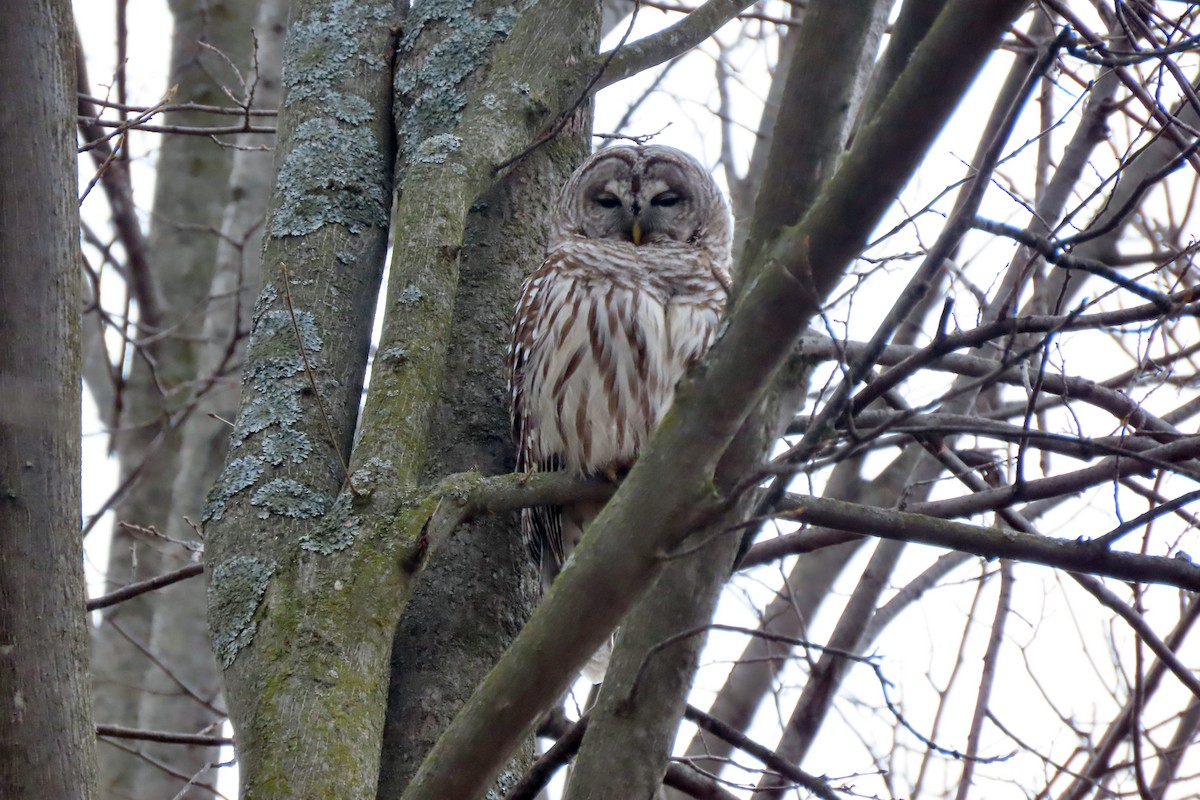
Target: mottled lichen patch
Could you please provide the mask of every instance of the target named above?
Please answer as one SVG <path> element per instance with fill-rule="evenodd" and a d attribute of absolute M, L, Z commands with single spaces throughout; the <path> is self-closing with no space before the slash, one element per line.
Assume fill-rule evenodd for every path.
<path fill-rule="evenodd" d="M 253 640 L 257 625 L 254 616 L 262 600 L 269 580 L 276 568 L 275 564 L 244 555 L 239 555 L 211 568 L 208 585 L 208 607 L 213 648 L 223 667 L 228 668 L 234 661 L 239 651 Z"/>
<path fill-rule="evenodd" d="M 400 149 L 404 162 L 417 163 L 442 154 L 442 164 L 448 151 L 421 152 L 430 138 L 449 132 L 457 126 L 466 103 L 465 81 L 486 63 L 489 50 L 494 43 L 509 34 L 519 14 L 514 7 L 506 6 L 485 16 L 475 13 L 475 4 L 469 0 L 425 0 L 414 4 L 405 22 L 405 31 L 399 43 L 400 62 L 406 66 L 396 75 L 395 88 L 400 100 L 399 107 L 404 108 Z M 440 26 L 436 34 L 425 35 L 432 24 Z"/>
<path fill-rule="evenodd" d="M 302 549 L 327 555 L 350 546 L 361 530 L 360 519 L 351 512 L 351 496 L 347 493 L 343 493 L 332 504 L 315 530 L 311 530 L 302 535 L 300 545 Z"/>
<path fill-rule="evenodd" d="M 303 418 L 301 396 L 312 389 L 305 371 L 305 360 L 314 370 L 319 369 L 323 341 L 312 313 L 302 309 L 270 309 L 268 303 L 279 299 L 279 291 L 269 285 L 261 295 L 256 308 L 250 340 L 250 357 L 242 382 L 252 390 L 243 403 L 231 440 L 232 446 L 245 451 L 229 462 L 210 494 L 205 513 L 205 520 L 221 520 L 229 499 L 253 486 L 266 475 L 268 468 L 303 463 L 314 450 L 313 441 L 299 426 Z M 296 481 L 276 479 L 256 489 L 251 498 L 260 519 L 275 514 L 293 517 L 317 516 L 328 503 L 324 498 L 317 498 Z M 254 444 L 248 445 L 256 434 L 263 434 Z"/>
<path fill-rule="evenodd" d="M 289 429 L 301 419 L 302 415 L 297 395 L 286 383 L 276 382 L 265 382 L 261 391 L 244 403 L 241 416 L 233 437 L 236 446 L 253 434 L 261 432 L 272 426 L 276 426 L 282 429 Z"/>
<path fill-rule="evenodd" d="M 393 464 L 390 460 L 373 457 L 368 459 L 357 469 L 351 474 L 351 481 L 356 491 L 360 493 L 367 493 L 373 490 L 376 485 L 382 481 L 395 479 L 395 472 Z"/>
<path fill-rule="evenodd" d="M 412 157 L 414 161 L 422 163 L 434 163 L 439 164 L 444 163 L 451 153 L 459 148 L 462 138 L 449 134 L 437 134 L 427 139 L 418 146 L 416 154 Z"/>
<path fill-rule="evenodd" d="M 417 303 L 423 298 L 423 294 L 419 288 L 415 286 L 409 285 L 398 294 L 396 302 L 401 305 L 412 305 Z"/>
<path fill-rule="evenodd" d="M 386 168 L 380 157 L 382 149 L 369 124 L 378 119 L 375 105 L 353 91 L 364 71 L 384 71 L 387 66 L 379 50 L 380 36 L 372 34 L 391 25 L 393 13 L 391 4 L 383 1 L 335 0 L 322 11 L 293 21 L 286 36 L 283 76 L 286 106 L 307 103 L 321 116 L 307 118 L 295 132 L 277 180 L 282 201 L 271 222 L 270 234 L 276 238 L 312 233 L 327 224 L 340 224 L 356 234 L 369 227 L 387 225 Z"/>
<path fill-rule="evenodd" d="M 256 360 L 247 366 L 244 372 L 243 382 L 253 385 L 257 382 L 275 381 L 285 379 L 302 372 L 304 368 L 304 359 L 298 354 L 288 356 L 264 357 Z"/>
<path fill-rule="evenodd" d="M 286 89 L 286 105 L 292 105 L 303 100 L 314 100 L 336 117 L 348 122 L 361 122 L 373 116 L 371 106 L 360 97 L 343 93 L 340 89 L 353 84 L 356 70 L 362 65 L 374 69 L 383 68 L 382 59 L 363 45 L 372 39 L 366 35 L 371 28 L 390 24 L 391 12 L 389 4 L 382 2 L 372 3 L 355 0 L 336 0 L 319 13 L 293 21 L 286 36 L 283 57 L 283 83 Z"/>
<path fill-rule="evenodd" d="M 274 285 L 267 283 L 264 286 L 257 299 L 253 310 L 252 319 L 254 326 L 257 327 L 258 322 L 261 318 L 274 304 L 278 300 L 279 293 Z"/>
<path fill-rule="evenodd" d="M 304 310 L 290 311 L 286 309 L 275 309 L 262 314 L 251 335 L 251 344 L 264 344 L 268 338 L 283 335 L 290 338 L 293 343 L 297 341 L 297 334 L 306 354 L 310 357 L 321 350 L 323 342 L 317 330 L 315 318 L 312 313 Z"/>
<path fill-rule="evenodd" d="M 286 462 L 299 464 L 303 462 L 312 451 L 313 447 L 307 435 L 300 431 L 293 432 L 274 432 L 264 436 L 260 445 L 263 458 L 274 466 L 279 466 Z"/>
<path fill-rule="evenodd" d="M 203 518 L 205 522 L 221 520 L 226 502 L 236 494 L 252 485 L 262 474 L 262 460 L 254 457 L 234 458 L 227 464 L 210 491 Z"/>
<path fill-rule="evenodd" d="M 250 504 L 260 509 L 258 516 L 262 519 L 267 519 L 272 515 L 296 518 L 309 518 L 318 517 L 324 514 L 329 505 L 329 498 L 297 481 L 289 478 L 276 478 L 257 488 L 250 498 Z"/>
<path fill-rule="evenodd" d="M 355 234 L 371 227 L 384 227 L 387 223 L 387 199 L 380 173 L 380 146 L 373 132 L 366 126 L 351 127 L 329 119 L 310 119 L 301 124 L 295 135 L 295 141 L 279 172 L 276 185 L 282 199 L 272 221 L 271 234 L 277 238 L 309 234 L 328 224 L 342 225 Z"/>

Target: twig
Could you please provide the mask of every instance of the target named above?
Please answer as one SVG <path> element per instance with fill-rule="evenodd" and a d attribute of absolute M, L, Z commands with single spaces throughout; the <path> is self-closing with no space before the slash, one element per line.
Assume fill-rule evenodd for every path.
<path fill-rule="evenodd" d="M 201 563 L 193 563 L 175 571 L 168 573 L 143 581 L 131 584 L 107 594 L 90 599 L 86 603 L 86 611 L 91 612 L 115 605 L 132 598 L 199 575 L 203 573 L 205 566 Z"/>
<path fill-rule="evenodd" d="M 990 637 L 984 657 L 975 706 L 967 741 L 967 755 L 974 757 L 978 752 L 983 725 L 987 713 L 996 672 L 999 666 L 999 652 L 1003 643 L 1005 623 L 1009 614 L 1014 580 L 1012 563 L 1005 559 L 1001 564 L 1001 583 Z M 973 757 L 965 760 L 957 791 L 956 800 L 966 800 L 971 786 L 975 763 Z"/>
<path fill-rule="evenodd" d="M 1064 251 L 1063 245 L 1033 234 L 1021 228 L 977 217 L 970 225 L 976 229 L 1011 239 L 1041 255 L 1047 262 L 1068 269 L 1079 269 L 1108 281 L 1155 304 L 1163 314 L 1172 311 L 1170 300 L 1160 293 L 1139 284 L 1135 281 L 1125 277 L 1111 267 L 1093 259 L 1076 257 Z"/>
<path fill-rule="evenodd" d="M 275 134 L 278 130 L 274 127 L 254 126 L 247 123 L 229 126 L 213 126 L 209 127 L 177 125 L 156 125 L 145 122 L 108 120 L 97 117 L 81 118 L 81 123 L 85 123 L 103 128 L 115 128 L 119 134 L 129 130 L 138 130 L 143 132 L 180 135 L 208 136 L 241 134 Z M 113 134 L 99 140 L 91 141 L 77 149 L 80 153 L 98 146 L 98 142 L 111 138 Z"/>
<path fill-rule="evenodd" d="M 694 723 L 700 728 L 726 741 L 758 759 L 766 766 L 789 780 L 806 789 L 824 800 L 838 800 L 837 796 L 823 778 L 809 774 L 776 754 L 768 748 L 749 738 L 735 728 L 689 704 L 685 710 L 685 718 Z"/>
<path fill-rule="evenodd" d="M 1175 653 L 1153 630 L 1144 618 L 1096 578 L 1089 574 L 1072 572 L 1071 577 L 1100 602 L 1123 618 L 1153 652 L 1193 695 L 1200 699 L 1200 680 L 1195 673 L 1182 663 Z"/>
<path fill-rule="evenodd" d="M 236 116 L 277 116 L 277 109 L 258 109 L 242 107 L 231 107 L 210 105 L 195 103 L 178 103 L 156 106 L 161 112 L 200 112 L 214 114 Z M 79 91 L 78 99 L 95 105 L 126 112 L 141 113 L 149 111 L 151 107 L 124 104 L 102 98 L 91 96 Z"/>
<path fill-rule="evenodd" d="M 726 790 L 717 783 L 713 776 L 691 764 L 675 763 L 669 763 L 662 784 L 681 791 L 698 800 L 738 800 L 737 796 Z"/>
<path fill-rule="evenodd" d="M 1013 530 L 1003 530 L 930 517 L 922 514 L 863 506 L 827 498 L 789 495 L 779 509 L 783 518 L 836 529 L 960 550 L 989 558 L 1007 558 L 1077 572 L 1139 582 L 1166 584 L 1200 592 L 1200 567 L 1187 560 L 1112 551 L 1084 540 L 1070 540 L 1045 537 Z"/>
<path fill-rule="evenodd" d="M 212 765 L 207 765 L 196 775 L 189 776 L 137 749 L 124 744 L 120 741 L 109 738 L 101 739 L 108 745 L 114 747 L 138 758 L 167 774 L 178 779 L 186 782 L 186 786 L 195 786 L 209 792 L 214 796 L 226 800 L 230 799 L 212 785 L 197 782 L 196 776 L 209 769 Z"/>
<path fill-rule="evenodd" d="M 124 739 L 131 739 L 171 744 L 192 745 L 210 747 L 234 745 L 235 739 L 227 737 L 199 734 L 185 734 L 181 733 L 131 728 L 116 725 L 96 724 L 96 735 Z"/>
<path fill-rule="evenodd" d="M 283 276 L 284 297 L 299 351 L 301 355 L 312 393 L 325 425 L 330 444 L 338 458 L 343 472 L 344 479 L 351 492 L 356 494 L 347 463 L 340 449 L 333 427 L 326 410 L 315 380 L 315 375 L 307 354 L 296 316 L 290 292 L 289 279 L 286 265 L 282 261 L 279 266 Z"/>
<path fill-rule="evenodd" d="M 1109 532 L 1094 539 L 1094 541 L 1107 547 L 1127 533 L 1140 527 L 1159 517 L 1176 510 L 1200 498 L 1200 489 L 1183 494 L 1174 499 L 1165 501 L 1136 517 L 1121 524 Z"/>
<path fill-rule="evenodd" d="M 129 633 L 113 618 L 107 618 L 104 623 L 112 626 L 115 631 L 156 666 L 177 686 L 188 696 L 204 708 L 222 718 L 226 718 L 228 713 L 202 697 L 199 692 L 190 686 L 156 654 L 152 650 Z"/>

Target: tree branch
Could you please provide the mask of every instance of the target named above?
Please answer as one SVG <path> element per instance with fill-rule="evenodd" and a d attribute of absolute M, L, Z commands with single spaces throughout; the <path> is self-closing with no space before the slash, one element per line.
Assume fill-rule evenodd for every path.
<path fill-rule="evenodd" d="M 868 507 L 826 498 L 791 495 L 781 505 L 781 517 L 823 527 L 965 551 L 987 558 L 1005 558 L 1067 570 L 1137 582 L 1165 584 L 1200 592 L 1200 567 L 1184 557 L 1171 558 L 1113 551 L 1082 538 L 1073 541 L 1043 537 L 1014 530 L 979 526 L 926 516 L 921 514 Z"/>
<path fill-rule="evenodd" d="M 235 742 L 234 738 L 218 736 L 138 729 L 115 725 L 96 724 L 96 735 L 113 738 L 131 739 L 173 744 L 205 746 L 232 746 Z"/>
<path fill-rule="evenodd" d="M 607 66 L 593 87 L 595 92 L 685 53 L 707 39 L 746 8 L 754 4 L 751 0 L 710 0 L 670 27 L 627 45 L 614 52 L 599 54 L 588 67 L 583 68 L 583 74 L 592 73 L 607 62 Z"/>
<path fill-rule="evenodd" d="M 104 595 L 90 599 L 86 603 L 86 611 L 91 612 L 112 606 L 142 594 L 162 588 L 203 573 L 205 566 L 201 563 L 193 563 L 175 571 L 129 585 Z"/>
<path fill-rule="evenodd" d="M 837 796 L 823 778 L 809 774 L 767 748 L 716 718 L 689 704 L 685 712 L 685 717 L 702 729 L 727 741 L 758 759 L 766 766 L 788 780 L 803 787 L 824 800 L 837 800 Z"/>
<path fill-rule="evenodd" d="M 1154 653 L 1193 695 L 1200 699 L 1200 678 L 1180 660 L 1173 650 L 1157 635 L 1143 617 L 1098 580 L 1090 575 L 1076 573 L 1072 573 L 1072 578 L 1101 603 L 1122 617 Z M 1190 566 L 1192 562 L 1178 559 Z"/>

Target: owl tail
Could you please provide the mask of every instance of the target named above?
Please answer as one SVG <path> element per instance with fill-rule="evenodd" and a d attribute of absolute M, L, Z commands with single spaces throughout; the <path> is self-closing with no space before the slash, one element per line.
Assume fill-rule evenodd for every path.
<path fill-rule="evenodd" d="M 561 564 L 565 564 L 582 537 L 584 532 L 599 513 L 605 503 L 574 503 L 563 507 L 561 524 L 563 552 Z M 580 674 L 594 684 L 598 684 L 602 681 L 610 659 L 616 634 L 613 635 L 594 652 Z M 543 565 L 543 586 L 546 590 L 561 569 L 561 565 L 555 565 L 554 573 L 547 578 L 544 560 Z"/>
<path fill-rule="evenodd" d="M 585 529 L 589 527 L 604 505 L 603 503 L 584 502 L 565 505 L 561 509 L 557 542 L 552 542 L 541 560 L 541 571 L 543 592 L 548 591 L 554 580 L 570 558 L 583 536 Z"/>

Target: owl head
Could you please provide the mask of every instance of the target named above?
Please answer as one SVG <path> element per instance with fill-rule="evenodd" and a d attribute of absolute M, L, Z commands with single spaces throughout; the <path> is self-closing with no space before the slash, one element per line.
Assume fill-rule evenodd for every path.
<path fill-rule="evenodd" d="M 670 242 L 689 244 L 709 251 L 718 263 L 728 262 L 731 228 L 728 205 L 709 173 L 691 156 L 675 148 L 658 145 L 608 148 L 593 154 L 575 171 L 562 190 L 557 214 L 550 228 L 551 247 L 571 236 L 593 239 L 625 241 L 639 247 L 651 247 Z"/>

